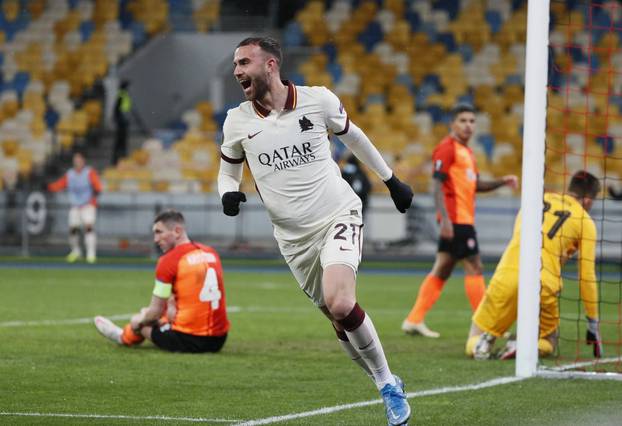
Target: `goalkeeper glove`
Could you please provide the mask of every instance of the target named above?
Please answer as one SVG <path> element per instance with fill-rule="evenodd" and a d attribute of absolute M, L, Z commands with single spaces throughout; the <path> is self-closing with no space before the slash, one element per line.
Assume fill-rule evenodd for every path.
<path fill-rule="evenodd" d="M 391 198 L 392 198 L 397 209 L 401 213 L 405 213 L 407 209 L 411 206 L 413 197 L 413 193 L 410 187 L 402 182 L 393 174 L 392 174 L 391 178 L 383 183 L 389 188 Z"/>
<path fill-rule="evenodd" d="M 593 355 L 597 358 L 601 358 L 603 354 L 602 340 L 600 335 L 599 326 L 599 320 L 587 317 L 587 321 L 586 342 L 587 345 L 593 345 Z"/>
<path fill-rule="evenodd" d="M 222 197 L 223 211 L 225 215 L 230 216 L 234 216 L 238 215 L 240 210 L 239 206 L 240 202 L 246 202 L 246 195 L 242 192 L 234 191 L 224 193 Z"/>

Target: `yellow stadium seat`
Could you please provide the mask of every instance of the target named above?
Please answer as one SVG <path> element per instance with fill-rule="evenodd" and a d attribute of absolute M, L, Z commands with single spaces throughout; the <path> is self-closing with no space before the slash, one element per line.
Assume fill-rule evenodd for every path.
<path fill-rule="evenodd" d="M 57 136 L 59 144 L 64 151 L 69 151 L 72 147 L 74 143 L 74 138 L 73 134 L 69 133 L 59 133 Z"/>

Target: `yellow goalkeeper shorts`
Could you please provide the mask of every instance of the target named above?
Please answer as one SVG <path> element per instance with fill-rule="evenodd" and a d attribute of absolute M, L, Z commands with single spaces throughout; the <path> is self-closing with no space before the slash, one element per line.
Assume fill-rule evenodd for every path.
<path fill-rule="evenodd" d="M 484 297 L 473 316 L 473 321 L 477 327 L 497 337 L 502 336 L 513 324 L 516 320 L 517 316 L 518 290 L 518 271 L 509 269 L 497 270 L 491 280 Z M 559 321 L 559 310 L 557 297 L 546 284 L 542 286 L 540 306 L 540 337 L 548 336 L 557 329 Z"/>

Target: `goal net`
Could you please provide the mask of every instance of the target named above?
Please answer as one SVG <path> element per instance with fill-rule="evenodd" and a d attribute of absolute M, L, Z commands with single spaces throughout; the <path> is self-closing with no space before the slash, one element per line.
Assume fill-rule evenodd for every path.
<path fill-rule="evenodd" d="M 548 71 L 546 101 L 546 125 L 544 145 L 544 191 L 566 193 L 572 175 L 579 170 L 586 170 L 599 179 L 602 190 L 589 213 L 597 226 L 596 257 L 596 270 L 599 301 L 600 330 L 604 351 L 603 357 L 595 358 L 592 345 L 588 345 L 586 339 L 586 314 L 581 295 L 581 283 L 578 279 L 579 258 L 568 260 L 562 270 L 563 288 L 558 297 L 559 307 L 559 333 L 557 349 L 552 357 L 539 359 L 535 374 L 543 376 L 573 376 L 622 379 L 622 200 L 616 200 L 622 191 L 622 4 L 618 1 L 592 0 L 550 0 L 548 44 Z"/>

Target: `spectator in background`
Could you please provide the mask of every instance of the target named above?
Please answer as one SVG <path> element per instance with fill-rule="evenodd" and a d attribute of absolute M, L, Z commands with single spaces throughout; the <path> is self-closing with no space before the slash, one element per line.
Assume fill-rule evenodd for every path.
<path fill-rule="evenodd" d="M 159 259 L 156 268 L 155 286 L 152 293 L 150 305 L 134 315 L 124 328 L 120 328 L 107 318 L 100 316 L 95 317 L 94 324 L 101 334 L 118 344 L 128 346 L 135 346 L 147 339 L 153 342 L 159 348 L 173 352 L 219 352 L 224 345 L 230 325 L 227 317 L 222 266 L 218 255 L 214 249 L 191 241 L 187 234 L 184 216 L 179 211 L 167 210 L 158 214 L 154 220 L 153 229 L 154 241 L 164 254 Z"/>
<path fill-rule="evenodd" d="M 346 160 L 341 170 L 342 177 L 351 187 L 357 196 L 361 199 L 362 205 L 362 212 L 364 217 L 367 210 L 369 194 L 372 186 L 365 172 L 362 168 L 357 158 L 351 153 Z"/>
<path fill-rule="evenodd" d="M 67 257 L 68 262 L 73 263 L 82 257 L 80 238 L 81 228 L 84 228 L 84 240 L 87 254 L 86 259 L 88 263 L 96 263 L 96 237 L 95 230 L 97 198 L 102 189 L 99 177 L 96 171 L 86 164 L 85 156 L 80 151 L 73 154 L 73 167 L 66 172 L 61 178 L 48 185 L 48 191 L 57 192 L 67 189 L 71 206 L 69 213 L 69 241 L 71 250 Z"/>
<path fill-rule="evenodd" d="M 505 185 L 515 190 L 519 184 L 516 175 L 507 175 L 495 180 L 485 181 L 479 178 L 474 156 L 468 144 L 475 130 L 475 110 L 471 105 L 459 104 L 452 109 L 451 133 L 440 142 L 435 149 L 432 156 L 434 172 L 434 197 L 438 220 L 440 224 L 440 237 L 435 261 L 431 273 L 427 275 L 420 287 L 416 301 L 411 311 L 402 324 L 402 330 L 409 334 L 420 334 L 426 337 L 438 338 L 440 334 L 429 329 L 424 322 L 424 317 L 440 296 L 443 287 L 458 261 L 462 260 L 465 273 L 464 284 L 466 293 L 474 312 L 485 293 L 485 284 L 475 228 L 475 192 L 489 192 Z"/>
<path fill-rule="evenodd" d="M 127 80 L 122 80 L 117 95 L 116 102 L 114 108 L 115 136 L 115 141 L 113 155 L 113 164 L 116 165 L 119 160 L 127 155 L 130 121 L 130 117 L 132 109 L 132 101 L 128 90 L 131 83 Z"/>

